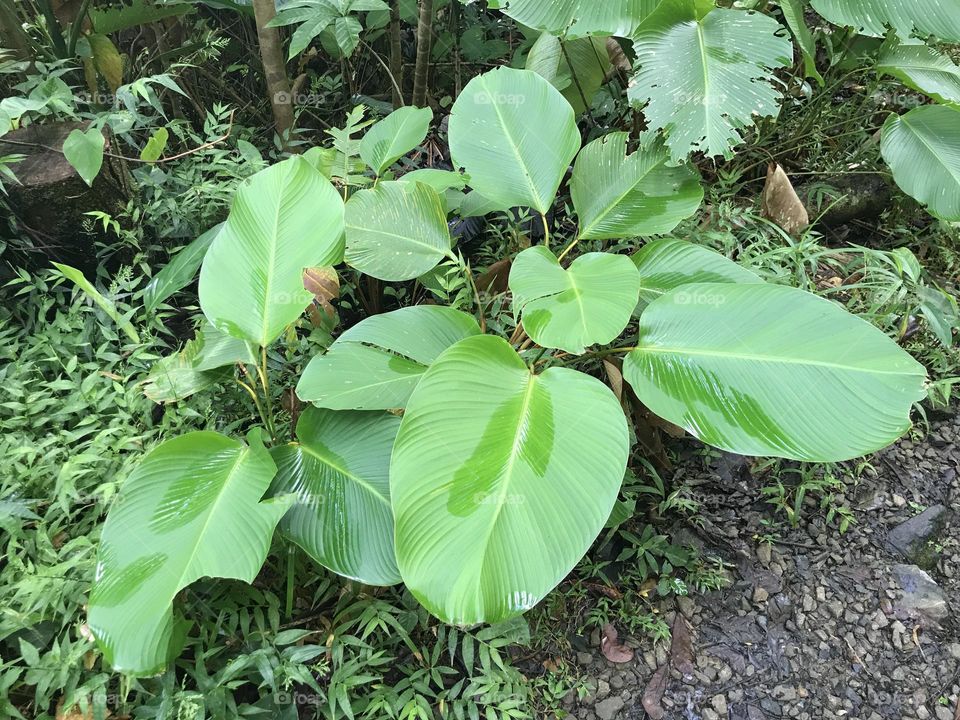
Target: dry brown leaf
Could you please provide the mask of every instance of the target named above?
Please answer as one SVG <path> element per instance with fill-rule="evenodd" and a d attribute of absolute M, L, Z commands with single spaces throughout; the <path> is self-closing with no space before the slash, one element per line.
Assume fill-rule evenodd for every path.
<path fill-rule="evenodd" d="M 603 364 L 610 386 L 618 400 L 623 404 L 623 385 L 624 381 L 621 369 L 615 362 L 609 359 L 603 359 Z"/>
<path fill-rule="evenodd" d="M 662 699 L 666 689 L 669 676 L 668 669 L 669 665 L 662 665 L 652 676 L 645 689 L 642 698 L 642 705 L 648 716 L 653 720 L 662 720 L 665 716 L 665 711 L 661 704 Z"/>
<path fill-rule="evenodd" d="M 489 266 L 486 271 L 477 277 L 476 282 L 478 290 L 494 295 L 508 292 L 509 287 L 508 284 L 509 275 L 512 265 L 512 260 L 508 258 L 495 262 Z"/>
<path fill-rule="evenodd" d="M 809 215 L 783 168 L 779 164 L 771 162 L 768 167 L 768 173 L 762 195 L 762 215 L 771 220 L 791 235 L 798 233 L 809 226 Z"/>
<path fill-rule="evenodd" d="M 331 267 L 315 267 L 306 269 L 303 274 L 303 284 L 305 289 L 313 295 L 319 305 L 331 319 L 336 315 L 331 301 L 339 296 L 340 290 L 339 278 L 335 270 Z"/>
<path fill-rule="evenodd" d="M 670 652 L 670 662 L 673 668 L 684 675 L 691 675 L 694 670 L 694 659 L 690 629 L 685 618 L 678 612 L 675 616 L 671 631 L 672 636 Z"/>
<path fill-rule="evenodd" d="M 618 633 L 614 626 L 608 623 L 602 628 L 601 650 L 604 655 L 610 662 L 620 664 L 630 662 L 634 656 L 634 650 L 618 642 Z"/>

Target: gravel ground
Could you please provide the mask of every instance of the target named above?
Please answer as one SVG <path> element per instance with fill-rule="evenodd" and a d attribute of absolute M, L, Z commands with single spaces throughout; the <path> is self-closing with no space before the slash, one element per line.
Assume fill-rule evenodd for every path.
<path fill-rule="evenodd" d="M 567 698 L 566 705 L 572 717 L 582 720 L 661 718 L 691 720 L 790 718 L 849 718 L 867 720 L 960 720 L 960 626 L 954 613 L 960 608 L 960 519 L 950 517 L 960 498 L 960 415 L 933 421 L 930 434 L 921 442 L 902 441 L 871 459 L 877 473 L 848 488 L 843 499 L 856 510 L 856 522 L 842 537 L 813 507 L 795 529 L 780 520 L 774 545 L 758 542 L 757 536 L 771 531 L 760 522 L 775 517 L 760 496 L 761 481 L 752 477 L 749 462 L 735 456 L 722 456 L 707 467 L 692 446 L 682 466 L 702 505 L 703 527 L 674 527 L 673 540 L 693 543 L 731 563 L 731 585 L 709 595 L 666 600 L 661 608 L 674 630 L 673 646 L 654 650 L 644 642 L 628 664 L 611 664 L 595 646 L 577 655 L 592 691 L 585 699 Z"/>

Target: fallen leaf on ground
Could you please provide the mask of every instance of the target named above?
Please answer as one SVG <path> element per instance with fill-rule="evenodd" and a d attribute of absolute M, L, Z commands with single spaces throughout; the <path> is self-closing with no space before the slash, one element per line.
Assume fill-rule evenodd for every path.
<path fill-rule="evenodd" d="M 809 226 L 809 215 L 783 168 L 778 163 L 769 163 L 768 172 L 762 195 L 762 215 L 771 220 L 788 233 L 793 234 L 797 233 Z"/>
<path fill-rule="evenodd" d="M 617 663 L 626 663 L 631 661 L 634 656 L 634 651 L 630 648 L 618 642 L 618 633 L 614 626 L 608 623 L 602 629 L 601 649 L 604 655 L 610 662 Z"/>
<path fill-rule="evenodd" d="M 691 675 L 694 670 L 694 660 L 690 630 L 689 626 L 685 618 L 678 612 L 675 617 L 671 630 L 672 638 L 670 652 L 670 661 L 673 668 L 684 675 Z"/>
<path fill-rule="evenodd" d="M 642 699 L 642 705 L 648 716 L 653 720 L 662 720 L 666 714 L 661 702 L 667 686 L 668 676 L 668 666 L 663 664 L 654 674 L 651 678 L 646 687 Z"/>

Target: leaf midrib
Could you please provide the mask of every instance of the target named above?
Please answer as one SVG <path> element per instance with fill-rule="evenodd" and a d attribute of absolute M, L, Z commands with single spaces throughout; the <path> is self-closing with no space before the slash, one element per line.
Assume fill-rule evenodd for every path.
<path fill-rule="evenodd" d="M 765 363 L 772 363 L 791 364 L 820 367 L 874 374 L 914 377 L 926 377 L 922 370 L 918 372 L 880 370 L 836 363 L 791 357 L 724 351 L 700 350 L 678 347 L 665 347 L 639 346 L 633 351 L 638 353 L 671 354 L 704 357 L 713 357 Z"/>
<path fill-rule="evenodd" d="M 337 473 L 351 480 L 371 494 L 380 502 L 390 508 L 390 502 L 375 488 L 366 480 L 352 473 L 331 460 L 304 443 L 300 443 L 299 448 L 304 452 L 323 464 L 327 466 Z"/>

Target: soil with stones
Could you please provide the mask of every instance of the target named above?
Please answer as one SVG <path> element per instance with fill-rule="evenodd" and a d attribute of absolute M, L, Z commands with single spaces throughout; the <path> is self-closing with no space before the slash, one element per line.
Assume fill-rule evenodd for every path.
<path fill-rule="evenodd" d="M 661 608 L 674 630 L 673 647 L 653 649 L 643 642 L 629 663 L 611 664 L 596 646 L 577 654 L 591 690 L 586 698 L 567 697 L 566 708 L 578 720 L 665 718 L 669 720 L 763 719 L 767 718 L 893 720 L 960 720 L 960 625 L 955 614 L 960 607 L 960 517 L 953 517 L 960 495 L 960 415 L 932 421 L 930 433 L 920 442 L 904 440 L 870 459 L 874 468 L 836 500 L 854 508 L 857 520 L 843 536 L 815 507 L 807 507 L 799 526 L 793 529 L 780 517 L 774 530 L 760 522 L 776 518 L 760 494 L 762 479 L 753 476 L 749 460 L 730 455 L 706 461 L 691 443 L 682 449 L 681 470 L 701 501 L 703 525 L 674 528 L 671 540 L 696 545 L 732 564 L 731 583 L 722 590 L 696 597 L 665 600 Z M 757 538 L 774 533 L 772 545 Z"/>

